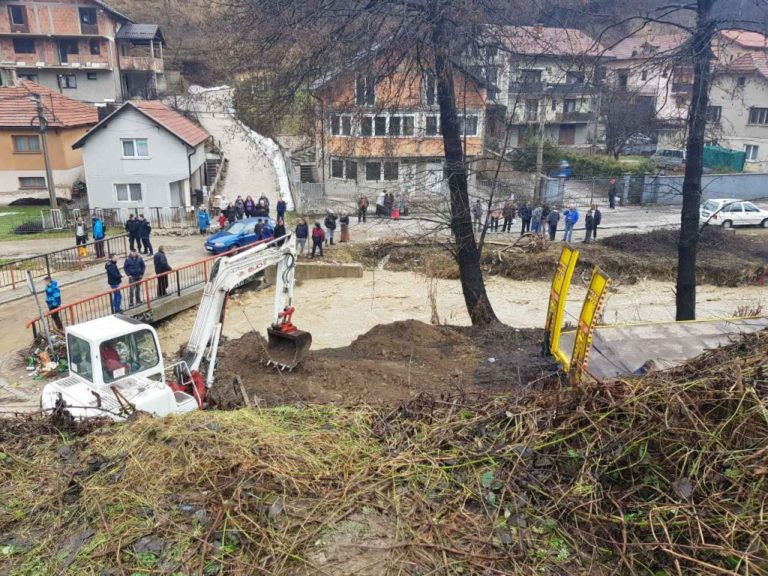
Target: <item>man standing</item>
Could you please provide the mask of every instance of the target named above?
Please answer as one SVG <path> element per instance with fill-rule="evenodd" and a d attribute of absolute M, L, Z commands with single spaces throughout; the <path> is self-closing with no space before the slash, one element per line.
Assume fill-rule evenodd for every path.
<path fill-rule="evenodd" d="M 173 271 L 168 262 L 164 251 L 164 247 L 160 246 L 158 250 L 154 255 L 153 259 L 155 275 L 158 275 L 157 282 L 157 296 L 162 297 L 166 295 L 169 281 L 168 279 L 169 275 L 165 273 Z"/>
<path fill-rule="evenodd" d="M 516 214 L 516 207 L 513 199 L 508 199 L 505 203 L 503 208 L 502 213 L 504 220 L 502 230 L 502 232 L 511 232 L 514 223 L 514 219 Z"/>
<path fill-rule="evenodd" d="M 210 217 L 206 207 L 202 205 L 198 208 L 197 217 L 199 231 L 201 235 L 205 235 L 207 232 L 210 225 Z"/>
<path fill-rule="evenodd" d="M 523 203 L 520 208 L 519 213 L 521 220 L 522 224 L 521 229 L 521 235 L 525 234 L 525 233 L 530 231 L 530 227 L 532 215 L 532 212 L 530 208 L 527 203 Z"/>
<path fill-rule="evenodd" d="M 92 223 L 93 236 L 95 243 L 96 258 L 103 258 L 105 255 L 104 245 L 105 231 L 104 224 L 98 216 L 93 216 Z"/>
<path fill-rule="evenodd" d="M 538 204 L 533 210 L 531 216 L 531 231 L 537 234 L 540 232 L 542 219 L 542 207 Z"/>
<path fill-rule="evenodd" d="M 586 232 L 585 236 L 584 243 L 589 243 L 591 240 L 594 222 L 594 217 L 593 212 L 591 206 L 590 208 L 585 216 L 585 228 Z"/>
<path fill-rule="evenodd" d="M 139 236 L 140 242 L 143 246 L 143 254 L 153 255 L 153 251 L 150 240 L 151 230 L 151 224 L 143 215 L 139 215 Z"/>
<path fill-rule="evenodd" d="M 482 218 L 483 216 L 483 207 L 481 199 L 478 198 L 475 204 L 472 208 L 472 213 L 476 232 L 482 232 L 483 224 Z"/>
<path fill-rule="evenodd" d="M 141 248 L 139 237 L 139 223 L 132 213 L 128 219 L 125 225 L 125 229 L 129 237 L 129 244 L 130 250 L 134 250 L 137 245 Z"/>
<path fill-rule="evenodd" d="M 579 212 L 573 204 L 564 211 L 563 216 L 565 228 L 563 239 L 564 242 L 570 242 L 572 238 L 573 229 L 575 225 L 579 218 Z"/>
<path fill-rule="evenodd" d="M 382 217 L 385 213 L 385 206 L 387 194 L 387 190 L 383 190 L 378 194 L 376 202 L 376 213 L 377 217 Z"/>
<path fill-rule="evenodd" d="M 57 310 L 61 305 L 61 293 L 56 281 L 49 276 L 45 276 L 45 281 L 46 285 L 45 289 L 46 301 L 46 305 L 51 312 L 50 316 L 53 320 L 56 326 L 60 331 L 64 330 L 62 322 L 58 311 Z"/>
<path fill-rule="evenodd" d="M 609 199 L 609 209 L 615 209 L 615 204 L 617 193 L 617 177 L 611 177 L 609 181 L 609 189 L 608 193 Z"/>
<path fill-rule="evenodd" d="M 276 220 L 284 220 L 285 215 L 287 208 L 287 204 L 281 195 L 276 204 Z M 269 203 L 268 198 L 264 197 L 265 203 L 266 201 L 267 215 L 269 212 Z"/>
<path fill-rule="evenodd" d="M 592 235 L 592 239 L 596 241 L 597 227 L 601 224 L 601 220 L 602 216 L 597 204 L 593 204 L 593 218 Z"/>
<path fill-rule="evenodd" d="M 547 217 L 547 221 L 550 241 L 554 241 L 556 233 L 558 223 L 560 218 L 560 214 L 557 210 L 553 208 L 549 213 Z"/>
<path fill-rule="evenodd" d="M 115 291 L 111 294 L 112 300 L 112 309 L 114 314 L 121 313 L 121 292 L 119 289 L 122 279 L 121 273 L 117 264 L 117 256 L 112 253 L 109 256 L 109 260 L 105 266 L 109 288 Z M 134 248 L 131 252 L 135 252 Z"/>
<path fill-rule="evenodd" d="M 367 222 L 367 213 L 369 202 L 368 197 L 362 194 L 358 199 L 357 208 L 358 206 L 357 221 L 358 223 L 363 222 Z"/>
<path fill-rule="evenodd" d="M 78 218 L 76 222 L 76 246 L 87 245 L 88 235 L 87 228 L 82 218 Z"/>
<path fill-rule="evenodd" d="M 336 228 L 336 223 L 337 217 L 334 212 L 329 210 L 325 218 L 324 222 L 327 232 L 327 238 L 330 245 L 334 245 L 334 232 Z"/>
<path fill-rule="evenodd" d="M 142 303 L 140 290 L 141 286 L 137 283 L 141 281 L 145 272 L 145 264 L 142 258 L 138 255 L 137 251 L 133 250 L 126 259 L 124 263 L 124 270 L 130 282 L 129 295 L 129 303 L 130 307 Z"/>
<path fill-rule="evenodd" d="M 236 217 L 238 220 L 244 218 L 245 209 L 245 205 L 241 195 L 238 195 L 237 200 L 236 198 L 235 205 Z"/>

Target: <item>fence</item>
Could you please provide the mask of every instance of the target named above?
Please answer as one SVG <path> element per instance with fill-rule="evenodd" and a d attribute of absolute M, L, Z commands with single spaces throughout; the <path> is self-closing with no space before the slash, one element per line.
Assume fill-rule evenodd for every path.
<path fill-rule="evenodd" d="M 543 177 L 541 196 L 542 201 L 550 205 L 559 206 L 575 205 L 580 206 L 588 206 L 592 204 L 607 205 L 609 201 L 610 178 L 592 178 L 584 179 Z M 640 204 L 643 200 L 644 177 L 625 174 L 617 177 L 616 190 L 616 202 L 624 204 Z"/>
<path fill-rule="evenodd" d="M 70 303 L 27 322 L 27 328 L 32 328 L 35 338 L 41 333 L 41 322 L 46 321 L 50 331 L 55 327 L 51 315 L 57 312 L 64 327 L 107 316 L 112 314 L 115 294 L 120 292 L 123 312 L 145 306 L 147 311 L 151 311 L 153 306 L 165 299 L 181 296 L 184 292 L 197 287 L 204 286 L 208 279 L 209 272 L 215 260 L 223 256 L 231 255 L 243 250 L 252 248 L 255 244 L 251 244 L 245 247 L 232 250 L 228 252 L 186 265 L 172 271 L 146 278 L 134 284 L 130 284 Z M 135 302 L 131 305 L 130 294 L 133 289 L 138 293 L 143 302 Z"/>
<path fill-rule="evenodd" d="M 10 286 L 14 289 L 25 285 L 25 276 L 27 271 L 31 271 L 34 278 L 38 278 L 58 272 L 82 270 L 100 260 L 104 260 L 111 253 L 127 256 L 128 250 L 127 234 L 105 238 L 100 241 L 93 241 L 80 246 L 75 246 L 35 256 L 0 263 L 0 287 Z"/>
<path fill-rule="evenodd" d="M 702 200 L 717 198 L 737 198 L 743 200 L 764 200 L 768 198 L 768 173 L 736 173 L 734 174 L 707 174 L 703 175 L 701 184 Z M 644 179 L 641 199 L 642 203 L 654 203 L 670 205 L 677 205 L 682 204 L 682 188 L 684 176 L 665 176 L 647 175 Z"/>

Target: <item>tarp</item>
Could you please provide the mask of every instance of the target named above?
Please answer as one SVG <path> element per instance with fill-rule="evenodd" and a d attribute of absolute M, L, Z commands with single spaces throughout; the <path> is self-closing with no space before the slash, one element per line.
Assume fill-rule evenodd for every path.
<path fill-rule="evenodd" d="M 742 172 L 744 168 L 746 152 L 724 148 L 717 146 L 705 146 L 703 154 L 703 166 L 706 168 L 726 168 L 731 171 L 736 172 Z"/>

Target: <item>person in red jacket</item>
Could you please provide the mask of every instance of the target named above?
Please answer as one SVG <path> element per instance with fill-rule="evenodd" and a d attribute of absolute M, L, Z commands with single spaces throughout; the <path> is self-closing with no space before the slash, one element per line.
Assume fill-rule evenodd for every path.
<path fill-rule="evenodd" d="M 323 256 L 323 243 L 325 239 L 325 234 L 320 223 L 316 221 L 314 227 L 312 230 L 312 240 L 313 244 L 310 258 L 314 258 L 316 250 L 319 248 L 319 252 L 321 257 Z"/>

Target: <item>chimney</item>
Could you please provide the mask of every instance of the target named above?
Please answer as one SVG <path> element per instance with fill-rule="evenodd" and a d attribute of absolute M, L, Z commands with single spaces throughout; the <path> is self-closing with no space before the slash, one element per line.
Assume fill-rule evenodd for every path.
<path fill-rule="evenodd" d="M 108 116 L 114 112 L 118 108 L 114 101 L 106 101 L 103 103 L 96 104 L 98 117 L 98 121 L 101 121 Z"/>

